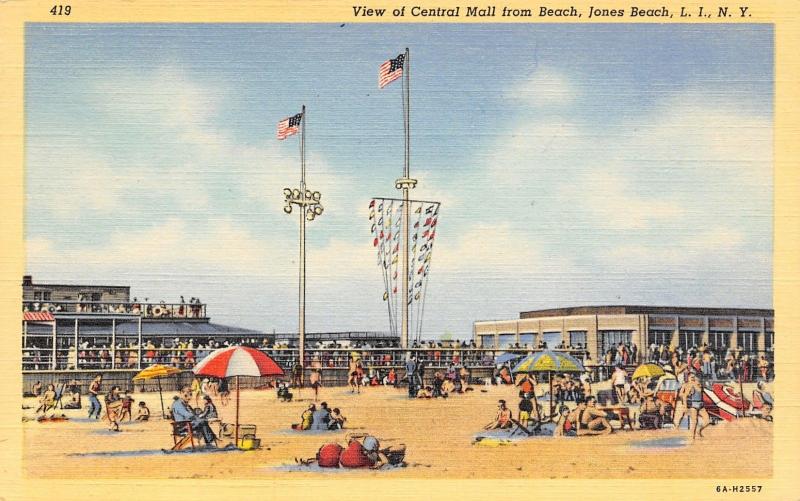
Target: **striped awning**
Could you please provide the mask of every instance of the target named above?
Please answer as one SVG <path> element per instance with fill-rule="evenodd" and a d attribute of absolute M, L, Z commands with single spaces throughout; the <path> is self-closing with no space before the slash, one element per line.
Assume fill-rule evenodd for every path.
<path fill-rule="evenodd" d="M 41 311 L 39 312 L 23 312 L 23 320 L 28 321 L 45 321 L 50 322 L 55 320 L 54 316 L 48 311 Z"/>

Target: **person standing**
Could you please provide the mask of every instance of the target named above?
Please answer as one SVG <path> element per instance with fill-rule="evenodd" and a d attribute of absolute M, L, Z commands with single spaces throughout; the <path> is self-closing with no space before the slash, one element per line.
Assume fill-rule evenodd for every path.
<path fill-rule="evenodd" d="M 102 381 L 102 375 L 98 374 L 90 384 L 88 391 L 88 396 L 90 404 L 88 417 L 91 419 L 94 415 L 95 420 L 100 418 L 101 404 L 98 398 Z"/>

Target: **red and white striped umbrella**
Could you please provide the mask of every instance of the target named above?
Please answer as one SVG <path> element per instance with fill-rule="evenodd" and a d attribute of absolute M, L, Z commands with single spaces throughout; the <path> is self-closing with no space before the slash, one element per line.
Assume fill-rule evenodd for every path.
<path fill-rule="evenodd" d="M 249 347 L 236 346 L 216 350 L 208 355 L 193 368 L 194 374 L 222 378 L 238 376 L 271 376 L 284 375 L 283 371 L 274 360 L 259 350 Z"/>
<path fill-rule="evenodd" d="M 239 376 L 251 376 L 255 377 L 284 375 L 283 371 L 274 360 L 259 350 L 249 347 L 235 346 L 216 350 L 208 355 L 193 368 L 194 374 L 221 378 L 236 377 L 236 406 L 234 442 L 238 447 L 239 441 Z"/>

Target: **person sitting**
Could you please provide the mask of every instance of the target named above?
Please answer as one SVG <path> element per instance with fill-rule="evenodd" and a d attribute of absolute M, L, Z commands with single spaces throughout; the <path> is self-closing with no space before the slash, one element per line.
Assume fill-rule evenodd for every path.
<path fill-rule="evenodd" d="M 134 420 L 141 421 L 148 421 L 150 416 L 150 411 L 145 402 L 141 400 L 138 404 L 138 408 L 137 415 Z"/>
<path fill-rule="evenodd" d="M 317 410 L 313 412 L 312 417 L 312 422 L 311 429 L 317 431 L 323 430 L 327 430 L 330 422 L 330 412 L 328 408 L 328 404 L 326 402 L 322 402 Z"/>
<path fill-rule="evenodd" d="M 765 382 L 762 380 L 757 382 L 757 388 L 753 391 L 754 397 L 759 396 L 762 402 L 761 413 L 761 417 L 766 420 L 771 421 L 773 420 L 771 414 L 774 404 L 773 396 L 766 389 Z"/>
<path fill-rule="evenodd" d="M 581 414 L 580 421 L 580 426 L 578 430 L 578 435 L 586 435 L 609 434 L 614 432 L 607 418 L 606 413 L 597 409 L 595 396 L 586 398 L 586 406 Z"/>
<path fill-rule="evenodd" d="M 208 424 L 206 419 L 195 413 L 189 402 L 192 398 L 193 392 L 190 386 L 184 386 L 181 391 L 180 398 L 173 403 L 171 410 L 174 422 L 186 422 L 190 423 L 192 430 L 201 433 L 205 441 L 206 447 L 213 447 L 216 440 L 216 437 Z"/>
<path fill-rule="evenodd" d="M 73 380 L 68 387 L 68 391 L 70 395 L 70 400 L 62 407 L 65 409 L 81 409 L 82 407 L 81 396 L 79 388 L 76 381 Z"/>
<path fill-rule="evenodd" d="M 328 426 L 328 430 L 334 430 L 343 429 L 346 419 L 341 413 L 340 408 L 334 408 L 330 414 L 330 420 Z"/>
<path fill-rule="evenodd" d="M 656 399 L 653 392 L 648 390 L 644 393 L 640 409 L 638 421 L 639 421 L 640 429 L 657 429 L 661 428 L 664 419 L 665 409 L 664 403 L 660 400 Z"/>
<path fill-rule="evenodd" d="M 43 385 L 42 385 L 41 381 L 36 381 L 32 386 L 31 392 L 31 396 L 38 398 L 41 396 L 42 390 Z"/>
<path fill-rule="evenodd" d="M 313 416 L 316 409 L 316 405 L 312 403 L 301 415 L 301 423 L 292 425 L 292 429 L 300 431 L 310 430 L 313 422 Z"/>
<path fill-rule="evenodd" d="M 35 411 L 36 413 L 41 412 L 45 412 L 50 409 L 55 408 L 56 404 L 56 395 L 55 388 L 53 384 L 48 384 L 44 393 L 41 395 L 39 407 Z"/>
<path fill-rule="evenodd" d="M 452 380 L 446 379 L 442 382 L 441 389 L 442 397 L 446 398 L 450 394 L 456 391 L 456 385 Z"/>
<path fill-rule="evenodd" d="M 277 390 L 277 396 L 280 401 L 285 402 L 292 402 L 293 394 L 291 393 L 287 384 L 282 382 L 278 385 Z"/>
<path fill-rule="evenodd" d="M 203 396 L 204 403 L 204 407 L 202 411 L 198 416 L 206 420 L 210 420 L 219 419 L 218 411 L 212 400 L 212 399 L 209 395 Z"/>
<path fill-rule="evenodd" d="M 577 428 L 576 424 L 577 420 L 574 422 L 569 419 L 570 411 L 566 405 L 562 405 L 559 409 L 558 416 L 555 422 L 555 426 L 553 432 L 553 437 L 576 436 L 577 432 Z"/>
<path fill-rule="evenodd" d="M 500 429 L 507 429 L 512 427 L 512 412 L 506 405 L 506 400 L 498 400 L 498 412 L 493 422 L 484 427 L 485 430 Z"/>

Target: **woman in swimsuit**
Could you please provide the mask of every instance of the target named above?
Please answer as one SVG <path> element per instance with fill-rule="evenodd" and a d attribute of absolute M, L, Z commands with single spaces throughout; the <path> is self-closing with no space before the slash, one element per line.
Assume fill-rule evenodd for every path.
<path fill-rule="evenodd" d="M 703 388 L 693 373 L 689 378 L 686 400 L 687 407 L 689 411 L 689 416 L 690 428 L 692 432 L 692 438 L 695 439 L 697 434 L 703 437 L 702 430 L 710 424 L 710 418 L 707 411 L 704 407 L 703 398 Z M 704 424 L 698 428 L 699 420 L 702 416 Z"/>

